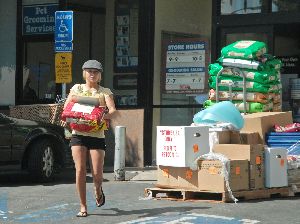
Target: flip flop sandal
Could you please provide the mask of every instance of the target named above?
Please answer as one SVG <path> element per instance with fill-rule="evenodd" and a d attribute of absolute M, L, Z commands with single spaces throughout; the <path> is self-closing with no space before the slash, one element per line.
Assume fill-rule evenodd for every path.
<path fill-rule="evenodd" d="M 105 203 L 105 196 L 103 192 L 102 187 L 101 188 L 101 197 L 100 195 L 99 199 L 95 193 L 96 206 L 99 207 L 103 206 Z M 102 201 L 100 204 L 101 199 Z"/>
<path fill-rule="evenodd" d="M 75 216 L 78 217 L 87 217 L 88 215 L 86 211 L 82 212 L 81 211 Z"/>

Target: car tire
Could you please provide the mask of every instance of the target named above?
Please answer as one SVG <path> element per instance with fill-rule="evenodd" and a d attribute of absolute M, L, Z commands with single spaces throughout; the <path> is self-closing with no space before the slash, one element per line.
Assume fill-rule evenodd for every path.
<path fill-rule="evenodd" d="M 29 155 L 28 164 L 28 168 L 30 175 L 34 181 L 43 182 L 47 182 L 53 179 L 54 173 L 54 166 L 55 162 L 54 151 L 54 146 L 50 141 L 50 140 L 45 139 L 34 142 L 33 145 L 32 143 L 31 150 Z"/>

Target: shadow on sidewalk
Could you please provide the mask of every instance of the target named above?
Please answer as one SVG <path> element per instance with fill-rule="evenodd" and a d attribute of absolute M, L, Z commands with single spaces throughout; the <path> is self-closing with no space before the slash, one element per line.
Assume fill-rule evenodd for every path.
<path fill-rule="evenodd" d="M 102 214 L 104 213 L 98 214 L 90 214 L 88 215 L 103 216 L 125 216 L 136 215 L 140 215 L 139 218 L 140 218 L 159 215 L 160 216 L 164 213 L 178 212 L 182 213 L 187 212 L 189 212 L 196 209 L 198 210 L 201 209 L 210 209 L 210 207 L 188 207 L 186 206 L 182 207 L 169 207 L 151 208 L 145 209 L 131 210 L 125 211 L 127 210 L 122 210 L 118 208 L 102 209 L 108 211 L 112 211 L 115 213 L 113 214 Z"/>

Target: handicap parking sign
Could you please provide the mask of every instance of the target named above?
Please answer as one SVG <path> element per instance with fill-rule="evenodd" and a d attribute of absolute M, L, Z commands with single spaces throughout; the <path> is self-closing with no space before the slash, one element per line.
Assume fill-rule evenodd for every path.
<path fill-rule="evenodd" d="M 55 42 L 55 52 L 72 52 L 73 50 L 73 43 L 71 42 Z"/>
<path fill-rule="evenodd" d="M 55 14 L 55 42 L 69 42 L 73 41 L 73 11 L 56 11 Z"/>

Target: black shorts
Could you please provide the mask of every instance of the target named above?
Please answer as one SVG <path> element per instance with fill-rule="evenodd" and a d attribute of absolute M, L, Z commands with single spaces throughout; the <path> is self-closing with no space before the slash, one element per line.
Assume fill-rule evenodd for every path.
<path fill-rule="evenodd" d="M 84 146 L 88 149 L 95 149 L 104 150 L 105 152 L 106 148 L 105 139 L 103 138 L 99 138 L 86 136 L 78 135 L 72 135 L 70 142 L 70 146 Z"/>

